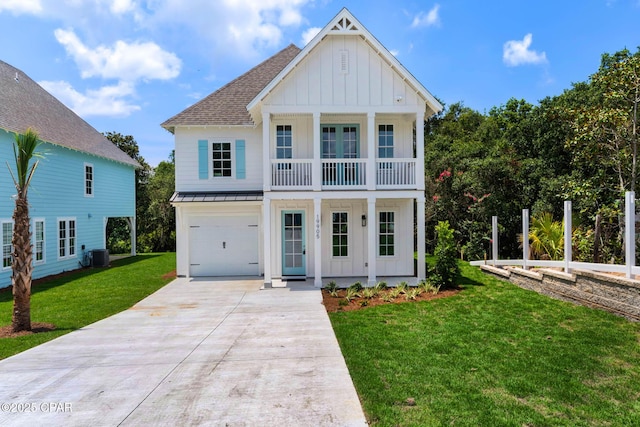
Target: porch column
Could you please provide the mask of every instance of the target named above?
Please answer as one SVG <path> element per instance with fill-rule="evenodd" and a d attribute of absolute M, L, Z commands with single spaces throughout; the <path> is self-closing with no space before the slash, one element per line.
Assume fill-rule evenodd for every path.
<path fill-rule="evenodd" d="M 263 288 L 272 288 L 271 258 L 270 254 L 271 252 L 271 199 L 266 196 L 263 201 L 263 252 L 264 274 L 264 281 Z"/>
<path fill-rule="evenodd" d="M 262 119 L 263 139 L 262 143 L 263 149 L 263 191 L 270 191 L 271 185 L 271 162 L 270 139 L 270 120 L 271 116 L 270 113 L 264 112 L 262 114 Z"/>
<path fill-rule="evenodd" d="M 318 112 L 313 112 L 313 150 L 312 173 L 312 187 L 313 191 L 321 191 L 322 181 L 322 164 L 321 133 L 320 124 L 321 114 Z"/>
<path fill-rule="evenodd" d="M 367 115 L 367 150 L 366 179 L 366 184 L 367 190 L 376 190 L 376 158 L 377 158 L 375 138 L 376 135 L 375 130 L 375 113 L 369 112 Z"/>
<path fill-rule="evenodd" d="M 376 275 L 376 261 L 377 257 L 376 244 L 376 199 L 373 197 L 369 197 L 367 203 L 368 208 L 367 211 L 367 236 L 368 258 L 368 286 L 375 286 L 377 280 Z"/>
<path fill-rule="evenodd" d="M 314 248 L 314 286 L 320 288 L 322 287 L 322 255 L 321 232 L 321 199 L 316 197 L 314 200 L 314 226 L 313 230 Z"/>
<path fill-rule="evenodd" d="M 417 278 L 419 281 L 426 278 L 425 251 L 426 232 L 425 229 L 425 197 L 424 194 L 416 199 L 417 207 L 416 213 L 417 229 Z"/>
<path fill-rule="evenodd" d="M 424 138 L 424 118 L 425 112 L 421 111 L 416 114 L 416 186 L 417 190 L 424 191 L 425 189 L 425 170 L 424 159 L 425 155 Z"/>

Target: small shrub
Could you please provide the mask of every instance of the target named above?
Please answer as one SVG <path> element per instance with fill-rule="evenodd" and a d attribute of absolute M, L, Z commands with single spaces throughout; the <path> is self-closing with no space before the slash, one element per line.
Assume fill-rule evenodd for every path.
<path fill-rule="evenodd" d="M 386 292 L 381 295 L 381 300 L 385 302 L 391 302 L 395 298 L 392 294 L 392 291 L 388 292 Z"/>
<path fill-rule="evenodd" d="M 354 299 L 358 297 L 359 297 L 359 293 L 353 287 L 349 287 L 346 292 L 345 296 L 345 300 L 348 302 L 350 302 Z"/>
<path fill-rule="evenodd" d="M 359 292 L 363 290 L 363 286 L 362 286 L 361 282 L 358 281 L 350 285 L 348 289 L 352 289 L 356 292 Z"/>
<path fill-rule="evenodd" d="M 338 301 L 338 305 L 341 307 L 347 306 L 349 303 L 349 301 L 345 299 Z"/>
<path fill-rule="evenodd" d="M 405 294 L 405 298 L 408 300 L 416 300 L 419 295 L 421 294 L 422 290 L 418 287 L 414 288 L 409 288 Z"/>
<path fill-rule="evenodd" d="M 368 306 L 369 302 L 367 299 L 364 299 L 359 302 L 359 303 L 361 307 L 365 307 Z"/>
<path fill-rule="evenodd" d="M 392 289 L 388 292 L 388 294 L 392 300 L 396 298 L 400 295 L 403 290 L 403 289 L 399 287 L 396 287 Z"/>
<path fill-rule="evenodd" d="M 374 288 L 378 291 L 383 291 L 387 289 L 388 287 L 386 282 L 382 281 L 377 283 L 376 284 Z"/>
<path fill-rule="evenodd" d="M 427 293 L 436 294 L 439 292 L 440 287 L 439 285 L 435 285 L 431 280 L 424 280 L 419 283 L 418 287 L 423 291 Z"/>
<path fill-rule="evenodd" d="M 398 294 L 402 293 L 406 293 L 408 289 L 408 284 L 406 281 L 402 281 L 396 285 L 396 289 L 398 290 Z"/>
<path fill-rule="evenodd" d="M 435 284 L 446 288 L 455 286 L 455 282 L 459 274 L 459 267 L 457 259 L 457 250 L 454 235 L 454 230 L 450 228 L 448 221 L 440 221 L 435 228 L 437 235 L 437 242 L 434 254 L 436 258 L 436 262 L 433 273 Z"/>
<path fill-rule="evenodd" d="M 362 297 L 369 299 L 376 297 L 378 295 L 378 291 L 374 288 L 364 288 L 361 293 Z"/>
<path fill-rule="evenodd" d="M 333 298 L 338 296 L 338 289 L 337 285 L 335 281 L 331 281 L 325 288 Z"/>

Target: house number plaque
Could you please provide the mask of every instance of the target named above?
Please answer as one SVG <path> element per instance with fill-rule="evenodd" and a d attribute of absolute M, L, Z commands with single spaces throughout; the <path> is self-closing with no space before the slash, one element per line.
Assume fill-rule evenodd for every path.
<path fill-rule="evenodd" d="M 320 215 L 316 215 L 315 224 L 315 229 L 316 239 L 320 239 Z"/>

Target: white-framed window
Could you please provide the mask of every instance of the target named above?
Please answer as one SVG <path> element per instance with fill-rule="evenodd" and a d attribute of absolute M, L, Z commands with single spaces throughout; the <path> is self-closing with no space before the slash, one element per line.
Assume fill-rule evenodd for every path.
<path fill-rule="evenodd" d="M 383 212 L 379 212 L 379 251 L 378 249 L 379 256 L 395 256 L 395 238 L 394 234 L 395 218 L 395 213 L 391 211 L 385 211 Z"/>
<path fill-rule="evenodd" d="M 45 220 L 40 218 L 33 219 L 33 260 L 34 264 L 41 264 L 45 262 Z"/>
<path fill-rule="evenodd" d="M 292 125 L 276 125 L 276 159 L 292 159 Z"/>
<path fill-rule="evenodd" d="M 84 178 L 85 182 L 84 189 L 84 193 L 86 197 L 93 197 L 94 193 L 94 169 L 93 164 L 88 163 L 84 163 Z"/>
<path fill-rule="evenodd" d="M 75 257 L 76 253 L 76 222 L 75 218 L 58 218 L 58 259 L 68 258 Z"/>
<path fill-rule="evenodd" d="M 390 124 L 380 124 L 378 127 L 378 158 L 394 158 L 394 125 Z"/>
<path fill-rule="evenodd" d="M 232 159 L 233 147 L 231 142 L 221 142 L 217 141 L 212 143 L 212 173 L 214 178 L 219 177 L 233 177 Z"/>
<path fill-rule="evenodd" d="M 2 234 L 2 269 L 10 269 L 12 266 L 12 256 L 13 248 L 12 244 L 13 230 L 13 221 L 7 220 L 1 220 Z"/>
<path fill-rule="evenodd" d="M 332 212 L 332 257 L 347 257 L 349 252 L 348 247 L 348 212 Z"/>

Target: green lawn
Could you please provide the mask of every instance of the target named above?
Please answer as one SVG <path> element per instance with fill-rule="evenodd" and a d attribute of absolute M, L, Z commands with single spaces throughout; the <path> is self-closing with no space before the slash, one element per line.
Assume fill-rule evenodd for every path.
<path fill-rule="evenodd" d="M 604 312 L 554 300 L 484 274 L 477 268 L 462 263 L 461 293 L 453 297 L 426 302 L 379 306 L 351 312 L 333 313 L 330 317 L 351 374 L 369 420 L 375 426 L 640 426 L 640 325 Z M 407 405 L 407 398 L 415 398 L 415 406 Z"/>
<path fill-rule="evenodd" d="M 0 360 L 124 310 L 151 294 L 173 279 L 162 277 L 175 269 L 175 253 L 163 253 L 159 254 L 144 254 L 112 262 L 112 266 L 108 268 L 86 269 L 36 286 L 32 289 L 31 306 L 31 322 L 43 322 L 56 324 L 57 329 L 51 332 L 39 333 L 21 337 L 0 339 Z M 12 307 L 13 303 L 11 290 L 0 292 L 0 325 L 11 325 Z"/>

